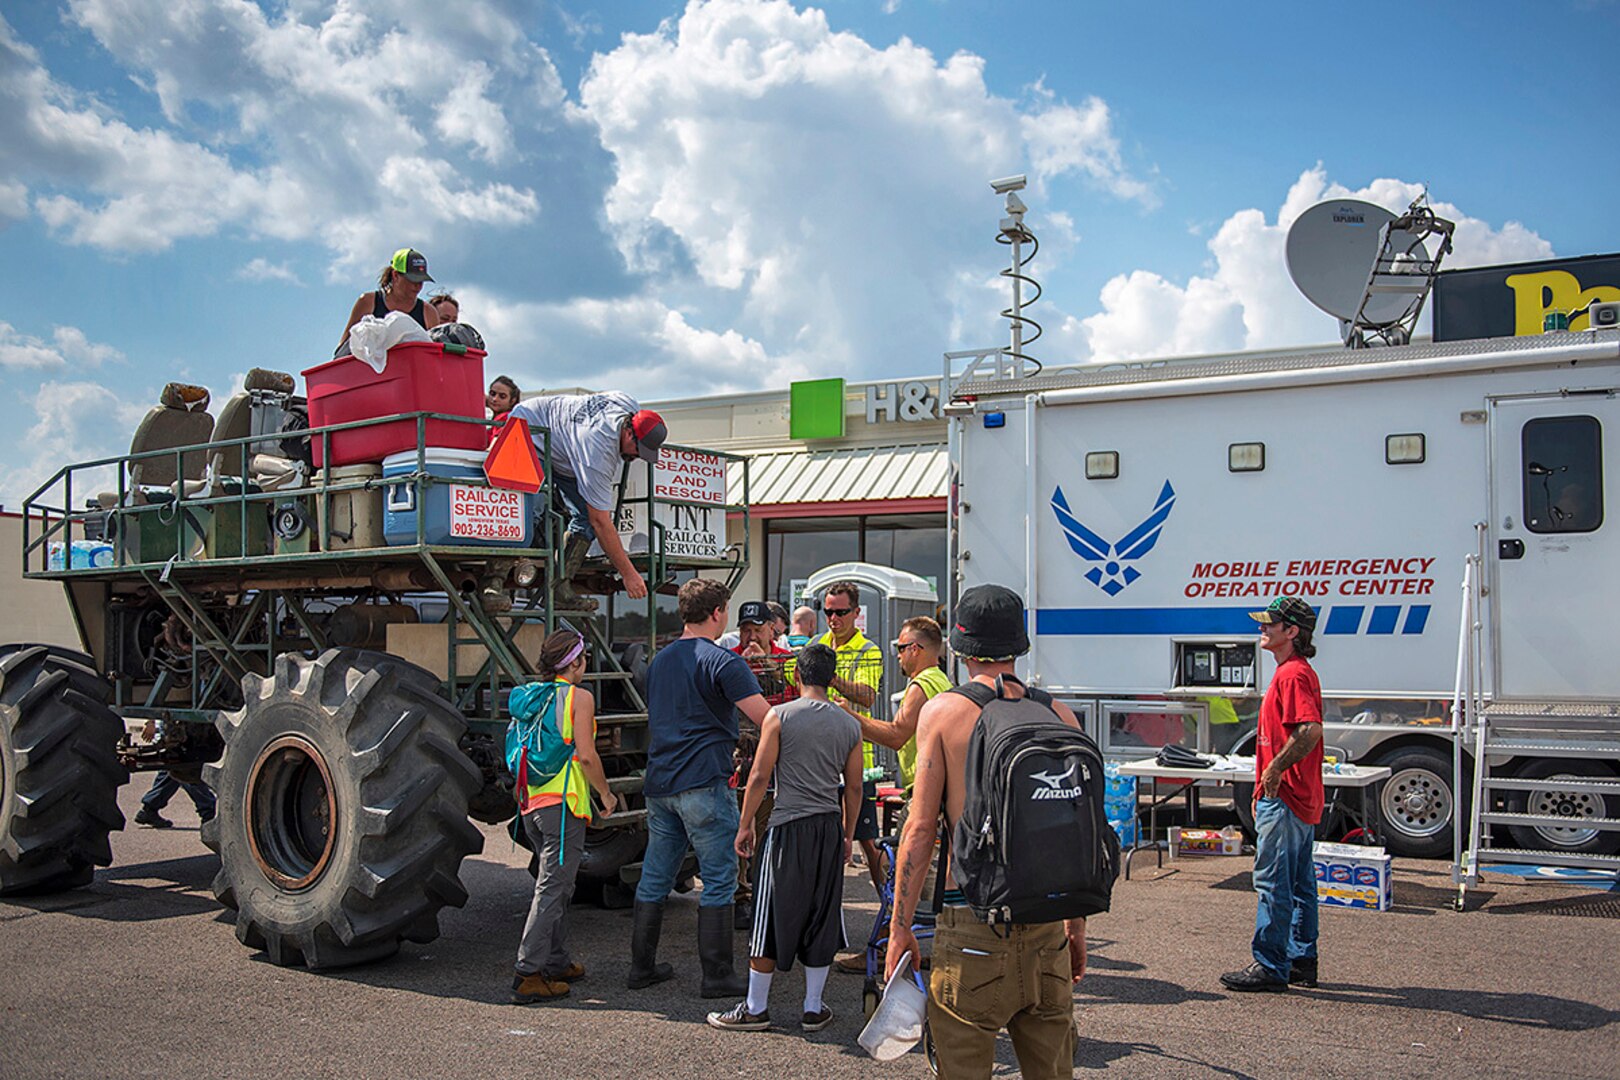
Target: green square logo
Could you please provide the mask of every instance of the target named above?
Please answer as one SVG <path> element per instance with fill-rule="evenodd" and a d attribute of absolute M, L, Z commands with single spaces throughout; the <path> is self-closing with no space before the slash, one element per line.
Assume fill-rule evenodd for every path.
<path fill-rule="evenodd" d="M 790 386 L 790 437 L 794 439 L 815 439 L 840 438 L 845 435 L 844 384 L 842 377 L 816 380 L 795 382 Z"/>

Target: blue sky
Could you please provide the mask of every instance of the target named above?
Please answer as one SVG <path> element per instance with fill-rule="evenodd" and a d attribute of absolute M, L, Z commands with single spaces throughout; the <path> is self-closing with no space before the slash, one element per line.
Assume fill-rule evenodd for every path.
<path fill-rule="evenodd" d="M 1598 121 L 1613 105 L 1620 5 L 1599 0 L 1356 5 L 830 0 L 821 6 L 750 0 L 586 3 L 179 0 L 18 0 L 0 13 L 0 420 L 0 502 L 11 508 L 59 463 L 118 452 L 165 380 L 201 381 L 222 401 L 254 365 L 297 371 L 329 356 L 350 305 L 397 246 L 417 246 L 491 346 L 490 366 L 526 386 L 611 385 L 646 399 L 778 386 L 802 376 L 887 377 L 935 372 L 942 350 L 1001 343 L 994 176 L 1028 172 L 1029 223 L 1041 237 L 1043 360 L 1074 362 L 1332 341 L 1335 325 L 1294 293 L 1280 260 L 1286 224 L 1320 198 L 1355 194 L 1399 209 L 1422 187 L 1459 226 L 1454 266 L 1620 251 L 1616 139 Z"/>

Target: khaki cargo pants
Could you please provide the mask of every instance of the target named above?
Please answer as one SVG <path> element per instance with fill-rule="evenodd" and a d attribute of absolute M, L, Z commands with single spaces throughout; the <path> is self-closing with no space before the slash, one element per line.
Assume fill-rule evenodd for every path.
<path fill-rule="evenodd" d="M 993 1066 L 996 1036 L 1004 1027 L 1009 1034 L 1025 1080 L 1072 1077 L 1076 1038 L 1073 1011 L 1072 971 L 1064 925 L 1060 922 L 992 928 L 976 919 L 969 907 L 952 905 L 940 911 L 935 935 L 927 1016 L 942 1080 L 989 1077 Z"/>

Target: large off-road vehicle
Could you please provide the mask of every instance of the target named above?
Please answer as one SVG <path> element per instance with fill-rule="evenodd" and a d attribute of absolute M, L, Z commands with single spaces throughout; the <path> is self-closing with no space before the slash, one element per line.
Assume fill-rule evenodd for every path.
<path fill-rule="evenodd" d="M 678 579 L 695 571 L 736 584 L 748 553 L 725 542 L 727 514 L 746 514 L 746 463 L 722 454 L 666 446 L 672 465 L 627 464 L 620 485 L 620 523 L 638 538 L 629 551 L 651 587 L 646 601 L 616 600 L 605 564 L 588 563 L 575 588 L 599 596 L 559 611 L 548 586 L 560 569 L 561 517 L 544 508 L 533 531 L 513 544 L 441 535 L 429 509 L 451 498 L 510 500 L 474 469 L 446 474 L 432 463 L 445 431 L 461 446 L 486 444 L 486 420 L 425 411 L 312 427 L 290 376 L 256 371 L 214 417 L 203 390 L 172 384 L 136 432 L 129 455 L 64 467 L 25 504 L 24 576 L 63 583 L 83 651 L 27 643 L 0 647 L 0 895 L 83 886 L 110 860 L 109 833 L 123 826 L 117 791 L 132 773 L 159 770 L 206 781 L 218 793 L 218 815 L 203 825 L 202 839 L 221 858 L 213 892 L 235 914 L 238 939 L 279 963 L 324 968 L 363 962 L 436 937 L 438 910 L 467 900 L 458 866 L 484 843 L 476 822 L 510 821 L 516 809 L 502 753 L 508 691 L 534 677 L 539 640 L 562 624 L 587 635 L 600 716 L 596 742 L 625 808 L 592 824 L 580 884 L 607 904 L 626 903 L 645 838 L 639 789 L 645 746 L 644 664 L 676 620 L 669 597 Z M 376 467 L 341 466 L 343 443 L 371 437 L 388 424 L 409 449 L 384 478 Z M 523 509 L 551 507 L 549 437 L 545 439 L 543 487 Z M 670 466 L 707 477 L 695 485 L 668 482 Z"/>

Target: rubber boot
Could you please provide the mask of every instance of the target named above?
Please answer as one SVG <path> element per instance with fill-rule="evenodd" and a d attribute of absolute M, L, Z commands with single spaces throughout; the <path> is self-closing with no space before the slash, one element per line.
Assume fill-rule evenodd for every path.
<path fill-rule="evenodd" d="M 699 907 L 698 944 L 702 975 L 701 997 L 706 998 L 733 998 L 747 994 L 748 980 L 735 972 L 733 962 L 734 909 L 731 904 L 721 906 Z"/>
<path fill-rule="evenodd" d="M 637 900 L 633 906 L 633 920 L 631 944 L 632 953 L 627 985 L 631 989 L 642 989 L 673 978 L 674 972 L 670 964 L 657 962 L 656 955 L 661 932 L 664 906 L 663 902 L 645 902 Z"/>
<path fill-rule="evenodd" d="M 579 594 L 573 587 L 573 579 L 582 569 L 592 543 L 590 539 L 580 533 L 568 532 L 565 538 L 561 570 L 553 589 L 553 601 L 556 608 L 590 611 L 594 611 L 597 606 L 596 599 Z"/>

